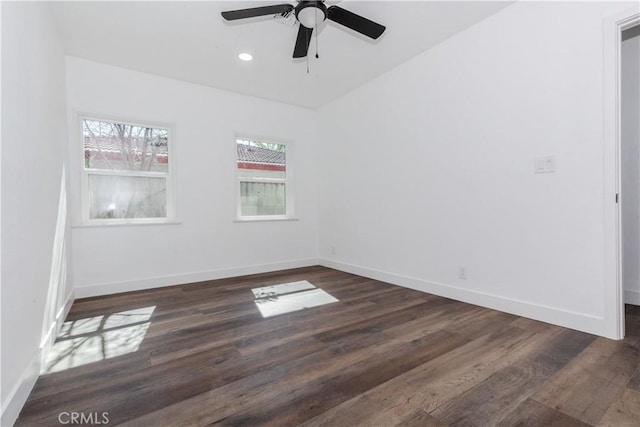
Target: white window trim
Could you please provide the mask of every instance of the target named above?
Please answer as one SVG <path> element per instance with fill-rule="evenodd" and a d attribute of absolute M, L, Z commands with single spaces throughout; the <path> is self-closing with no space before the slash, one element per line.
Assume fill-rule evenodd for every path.
<path fill-rule="evenodd" d="M 289 221 L 298 221 L 295 217 L 293 184 L 293 142 L 289 141 L 255 136 L 251 136 L 244 134 L 236 134 L 233 140 L 233 147 L 234 163 L 236 174 L 236 218 L 232 221 L 237 223 L 250 222 Z M 237 165 L 238 158 L 237 153 L 237 140 L 247 140 L 268 143 L 284 145 L 286 146 L 285 178 L 242 178 L 240 177 Z M 245 216 L 241 215 L 241 182 L 285 183 L 285 205 L 286 213 L 283 215 L 265 215 Z"/>
<path fill-rule="evenodd" d="M 77 113 L 76 129 L 78 137 L 79 168 L 81 179 L 80 203 L 81 223 L 82 227 L 136 225 L 156 225 L 179 224 L 174 187 L 175 177 L 175 151 L 174 147 L 176 138 L 175 127 L 170 124 L 153 122 L 144 120 L 140 121 L 134 121 L 106 115 L 85 113 Z M 110 122 L 143 127 L 150 127 L 167 130 L 168 136 L 168 152 L 169 160 L 167 173 L 150 171 L 123 171 L 99 169 L 85 169 L 83 120 L 92 120 Z M 166 177 L 166 197 L 167 203 L 166 210 L 167 216 L 163 218 L 125 218 L 103 219 L 90 219 L 88 202 L 89 198 L 89 175 L 133 176 L 142 177 Z"/>

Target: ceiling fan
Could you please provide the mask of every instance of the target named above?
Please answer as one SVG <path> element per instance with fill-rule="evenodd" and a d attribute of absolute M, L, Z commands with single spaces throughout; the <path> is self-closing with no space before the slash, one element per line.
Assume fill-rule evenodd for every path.
<path fill-rule="evenodd" d="M 268 15 L 281 15 L 286 17 L 293 12 L 296 19 L 300 24 L 293 55 L 294 58 L 306 57 L 314 28 L 320 23 L 328 19 L 373 39 L 380 38 L 386 27 L 354 13 L 340 7 L 333 5 L 327 8 L 322 0 L 309 1 L 305 0 L 298 0 L 297 5 L 281 4 L 221 12 L 223 18 L 229 21 Z"/>

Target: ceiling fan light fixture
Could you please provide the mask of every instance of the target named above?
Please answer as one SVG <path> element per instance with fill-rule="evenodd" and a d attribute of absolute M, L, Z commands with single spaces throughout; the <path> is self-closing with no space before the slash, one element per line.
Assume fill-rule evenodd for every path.
<path fill-rule="evenodd" d="M 327 7 L 320 1 L 302 1 L 296 8 L 296 17 L 302 26 L 310 29 L 314 29 L 318 23 L 322 22 L 326 19 L 327 13 Z"/>
<path fill-rule="evenodd" d="M 329 20 L 370 38 L 376 40 L 384 33 L 386 27 L 357 14 L 335 5 L 328 7 L 324 5 L 324 0 L 297 0 L 297 5 L 285 4 L 279 4 L 221 12 L 223 18 L 228 21 L 257 17 L 278 15 L 285 18 L 292 16 L 291 12 L 295 12 L 296 21 L 299 22 L 297 36 L 293 54 L 293 58 L 302 58 L 307 56 L 309 47 L 314 30 L 322 21 Z M 317 29 L 315 32 L 317 44 Z M 316 43 L 316 58 L 318 57 Z"/>

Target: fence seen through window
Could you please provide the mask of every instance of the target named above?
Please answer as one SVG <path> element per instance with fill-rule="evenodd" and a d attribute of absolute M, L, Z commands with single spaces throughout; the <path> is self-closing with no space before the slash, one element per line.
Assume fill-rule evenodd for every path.
<path fill-rule="evenodd" d="M 239 217 L 254 217 L 287 216 L 287 197 L 286 144 L 265 142 L 242 139 L 236 139 L 238 187 L 239 191 Z"/>

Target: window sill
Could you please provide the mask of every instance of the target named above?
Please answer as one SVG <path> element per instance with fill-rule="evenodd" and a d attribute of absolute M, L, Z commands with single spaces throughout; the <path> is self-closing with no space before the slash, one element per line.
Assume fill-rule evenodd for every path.
<path fill-rule="evenodd" d="M 266 217 L 268 218 L 238 218 L 232 221 L 235 223 L 262 222 L 266 222 L 293 221 L 297 221 L 300 219 L 296 218 L 270 218 Z"/>
<path fill-rule="evenodd" d="M 175 225 L 179 225 L 183 223 L 180 221 L 165 221 L 163 222 L 129 222 L 107 223 L 90 223 L 84 224 L 72 225 L 71 229 L 92 228 L 112 227 L 135 226 L 152 226 Z"/>

